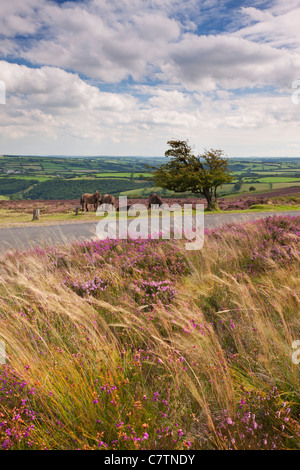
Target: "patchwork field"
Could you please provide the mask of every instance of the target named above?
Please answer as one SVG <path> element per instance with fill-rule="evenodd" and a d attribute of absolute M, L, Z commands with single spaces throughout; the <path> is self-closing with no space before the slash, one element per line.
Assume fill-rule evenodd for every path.
<path fill-rule="evenodd" d="M 93 192 L 96 188 L 103 192 L 116 195 L 125 194 L 132 198 L 147 198 L 151 192 L 156 192 L 162 196 L 187 197 L 193 196 L 189 193 L 178 194 L 161 188 L 154 187 L 151 178 L 151 168 L 165 162 L 165 157 L 76 157 L 41 157 L 19 156 L 0 156 L 0 196 L 5 196 L 11 199 L 74 199 L 79 198 L 82 192 Z M 253 158 L 251 159 L 229 159 L 229 167 L 235 177 L 233 183 L 224 185 L 219 189 L 220 196 L 253 191 L 262 192 L 278 188 L 300 185 L 300 159 L 274 158 L 261 159 Z"/>

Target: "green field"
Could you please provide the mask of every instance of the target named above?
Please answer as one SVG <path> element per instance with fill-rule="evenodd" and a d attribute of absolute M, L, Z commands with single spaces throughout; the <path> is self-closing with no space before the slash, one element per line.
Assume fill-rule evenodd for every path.
<path fill-rule="evenodd" d="M 141 176 L 146 177 L 151 177 L 152 175 L 151 173 L 143 172 L 136 173 L 122 172 L 115 172 L 111 173 L 107 172 L 109 173 L 97 173 L 96 176 L 101 177 L 118 177 L 129 178 L 133 176 L 135 178 L 137 178 Z"/>
<path fill-rule="evenodd" d="M 300 182 L 300 178 L 296 178 L 283 176 L 275 176 L 271 177 L 270 176 L 262 178 L 261 179 L 260 177 L 258 181 L 261 183 L 287 183 L 294 182 L 298 183 Z"/>
<path fill-rule="evenodd" d="M 125 194 L 130 197 L 148 197 L 149 193 L 153 191 L 158 193 L 162 196 L 186 196 L 191 193 L 181 194 L 155 187 L 151 181 L 151 172 L 148 167 L 158 166 L 165 162 L 165 157 L 114 157 L 110 156 L 92 157 L 48 157 L 5 155 L 0 157 L 0 194 L 1 198 L 20 199 L 78 199 L 83 192 L 93 192 L 97 189 L 104 193 L 110 193 L 116 195 Z M 263 159 L 255 158 L 239 159 L 229 159 L 229 168 L 234 176 L 233 183 L 224 185 L 219 189 L 219 196 L 249 192 L 250 188 L 257 193 L 279 188 L 300 185 L 300 158 L 267 158 Z"/>

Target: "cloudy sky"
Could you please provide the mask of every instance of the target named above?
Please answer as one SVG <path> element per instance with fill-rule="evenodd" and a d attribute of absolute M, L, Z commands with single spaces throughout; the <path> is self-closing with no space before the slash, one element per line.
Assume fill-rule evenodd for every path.
<path fill-rule="evenodd" d="M 80 0 L 76 1 L 32 0 L 0 0 L 0 103 L 0 154 L 63 155 L 131 155 L 162 156 L 170 139 L 188 139 L 197 154 L 205 148 L 221 148 L 229 156 L 300 156 L 300 0 L 237 1 L 233 0 Z M 2 96 L 6 87 L 6 103 Z"/>

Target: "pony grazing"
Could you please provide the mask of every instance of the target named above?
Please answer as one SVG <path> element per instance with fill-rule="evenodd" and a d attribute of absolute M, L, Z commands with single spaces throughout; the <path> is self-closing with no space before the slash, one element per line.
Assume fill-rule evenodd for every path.
<path fill-rule="evenodd" d="M 148 209 L 152 208 L 151 207 L 151 205 L 162 205 L 163 203 L 162 199 L 155 193 L 151 193 L 148 200 Z"/>
<path fill-rule="evenodd" d="M 103 194 L 100 200 L 100 204 L 107 204 L 111 205 L 115 207 L 116 203 L 115 198 L 113 195 L 109 194 Z"/>
<path fill-rule="evenodd" d="M 112 209 L 116 207 L 116 203 L 115 198 L 113 195 L 109 194 L 103 194 L 101 198 L 99 202 L 99 203 L 102 207 L 103 210 L 108 211 L 113 210 L 115 209 Z"/>
<path fill-rule="evenodd" d="M 99 202 L 101 198 L 101 194 L 99 191 L 95 191 L 95 193 L 94 194 L 90 194 L 86 193 L 81 196 L 80 203 L 82 207 L 82 212 L 84 212 L 84 207 L 85 205 L 86 211 L 90 210 L 88 208 L 88 204 L 93 204 L 94 208 L 95 212 L 96 211 L 99 204 Z"/>

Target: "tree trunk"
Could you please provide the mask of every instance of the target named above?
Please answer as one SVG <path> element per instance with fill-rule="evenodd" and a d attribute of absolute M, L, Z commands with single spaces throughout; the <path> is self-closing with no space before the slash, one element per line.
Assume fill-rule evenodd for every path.
<path fill-rule="evenodd" d="M 207 211 L 214 211 L 214 210 L 218 211 L 220 210 L 218 205 L 217 201 L 211 201 L 210 205 L 207 207 Z"/>
<path fill-rule="evenodd" d="M 215 200 L 213 200 L 213 197 L 209 187 L 205 187 L 207 188 L 203 188 L 203 194 L 207 202 L 207 206 L 206 211 L 211 211 L 220 209 L 218 207 L 217 201 L 215 196 Z"/>
<path fill-rule="evenodd" d="M 41 219 L 40 218 L 40 209 L 33 209 L 33 217 L 32 221 L 37 220 Z"/>

